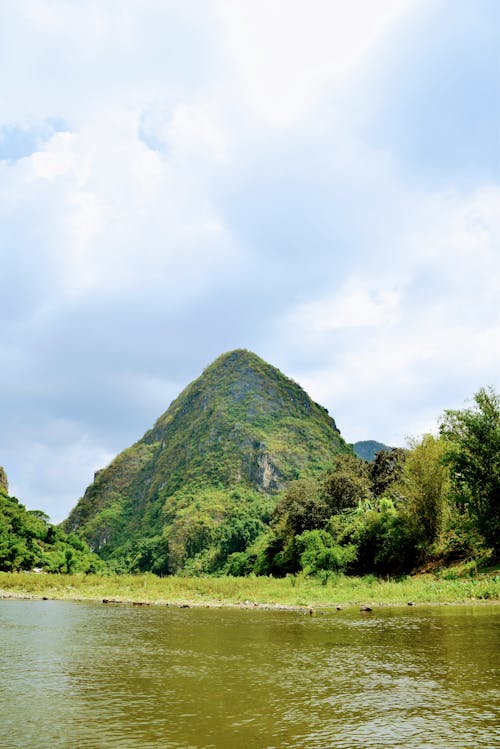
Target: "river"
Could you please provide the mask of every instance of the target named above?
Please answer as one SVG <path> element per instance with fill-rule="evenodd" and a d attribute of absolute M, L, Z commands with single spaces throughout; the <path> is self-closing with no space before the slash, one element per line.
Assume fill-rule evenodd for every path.
<path fill-rule="evenodd" d="M 328 749 L 428 749 L 491 749 L 500 747 L 499 697 L 500 607 L 495 605 L 383 607 L 366 614 L 354 609 L 313 614 L 291 611 L 154 607 L 50 601 L 0 600 L 0 746 L 4 749 L 239 749 L 323 748 Z"/>

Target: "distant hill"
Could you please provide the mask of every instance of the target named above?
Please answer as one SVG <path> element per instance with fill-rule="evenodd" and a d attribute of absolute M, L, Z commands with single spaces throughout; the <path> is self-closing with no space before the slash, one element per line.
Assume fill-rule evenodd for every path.
<path fill-rule="evenodd" d="M 244 349 L 223 354 L 186 388 L 142 438 L 123 452 L 106 468 L 98 473 L 63 525 L 66 531 L 80 531 L 95 551 L 127 569 L 150 569 L 156 572 L 173 572 L 186 567 L 193 571 L 216 569 L 231 552 L 244 550 L 265 528 L 275 502 L 274 495 L 293 479 L 317 475 L 330 464 L 338 452 L 353 452 L 341 436 L 334 421 L 323 407 L 313 402 L 300 386 L 254 354 Z"/>
<path fill-rule="evenodd" d="M 373 440 L 367 440 L 365 441 L 359 441 L 353 444 L 353 449 L 357 456 L 370 462 L 374 461 L 376 454 L 382 450 L 391 450 L 392 448 L 380 442 Z"/>

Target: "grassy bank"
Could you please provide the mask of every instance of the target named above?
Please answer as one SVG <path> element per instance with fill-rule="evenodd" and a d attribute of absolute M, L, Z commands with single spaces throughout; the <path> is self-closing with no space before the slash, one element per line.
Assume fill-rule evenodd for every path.
<path fill-rule="evenodd" d="M 235 578 L 227 577 L 214 578 L 172 577 L 159 578 L 150 574 L 127 576 L 73 575 L 59 575 L 0 572 L 0 597 L 20 597 L 74 600 L 97 600 L 110 599 L 114 601 L 180 605 L 251 605 L 326 607 L 337 605 L 431 603 L 454 603 L 481 600 L 500 600 L 500 575 L 496 572 L 460 577 L 442 575 L 424 574 L 397 581 L 379 579 L 372 576 L 359 577 L 333 576 L 326 580 L 300 576 L 281 579 L 262 577 Z"/>

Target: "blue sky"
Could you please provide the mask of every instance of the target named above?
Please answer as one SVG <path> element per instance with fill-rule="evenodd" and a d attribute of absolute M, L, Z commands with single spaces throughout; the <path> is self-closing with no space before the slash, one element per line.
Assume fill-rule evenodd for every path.
<path fill-rule="evenodd" d="M 28 506 L 43 509 L 57 522 L 65 517 L 92 478 L 119 451 L 141 437 L 184 386 L 220 353 L 240 346 L 254 351 L 302 384 L 311 396 L 329 409 L 347 441 L 374 438 L 394 445 L 434 428 L 444 408 L 461 407 L 482 385 L 500 386 L 500 291 L 499 4 L 494 0 L 251 0 L 124 0 L 102 3 L 91 0 L 5 0 L 0 7 L 2 98 L 0 109 L 0 352 L 2 358 L 0 460 L 9 475 L 12 491 Z"/>

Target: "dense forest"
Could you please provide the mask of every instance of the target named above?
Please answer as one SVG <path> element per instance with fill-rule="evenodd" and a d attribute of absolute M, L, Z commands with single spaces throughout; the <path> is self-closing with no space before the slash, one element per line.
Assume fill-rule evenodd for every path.
<path fill-rule="evenodd" d="M 439 437 L 428 434 L 410 443 L 407 449 L 397 448 L 378 452 L 372 464 L 352 455 L 338 455 L 332 467 L 316 480 L 299 480 L 289 485 L 274 509 L 269 531 L 244 553 L 232 555 L 225 571 L 235 575 L 251 573 L 281 575 L 300 572 L 325 576 L 340 571 L 356 574 L 394 575 L 465 560 L 491 561 L 498 557 L 500 546 L 500 399 L 492 389 L 482 389 L 475 395 L 473 407 L 462 410 L 447 410 L 440 421 Z"/>
<path fill-rule="evenodd" d="M 16 499 L 9 496 L 5 473 L 0 470 L 0 570 L 43 569 L 50 572 L 99 571 L 135 572 L 147 570 L 160 574 L 293 575 L 299 573 L 317 575 L 326 580 L 331 573 L 397 575 L 465 560 L 491 562 L 499 558 L 500 544 L 500 398 L 492 388 L 483 388 L 475 395 L 471 406 L 461 410 L 447 410 L 440 419 L 438 436 L 427 434 L 410 442 L 406 448 L 381 449 L 370 463 L 345 448 L 335 454 L 330 466 L 290 481 L 273 496 L 257 488 L 209 486 L 204 489 L 180 488 L 175 492 L 175 503 L 166 503 L 163 519 L 164 531 L 126 544 L 124 555 L 104 561 L 92 552 L 82 536 L 51 525 L 43 512 L 26 510 Z"/>

